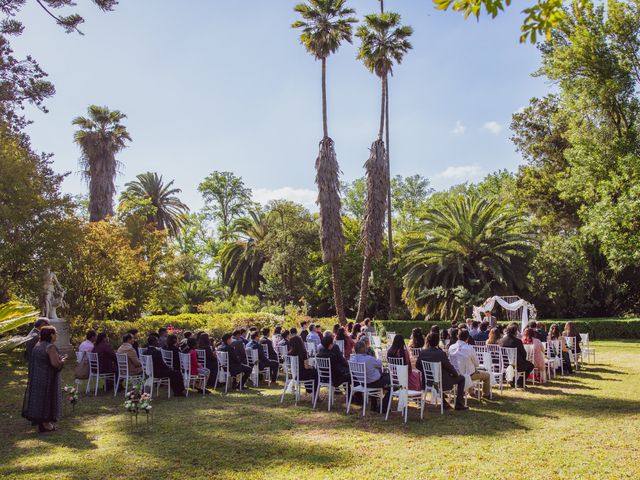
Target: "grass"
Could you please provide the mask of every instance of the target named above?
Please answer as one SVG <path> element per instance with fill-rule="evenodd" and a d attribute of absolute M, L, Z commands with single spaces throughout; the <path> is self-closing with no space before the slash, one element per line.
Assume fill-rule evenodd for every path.
<path fill-rule="evenodd" d="M 166 400 L 166 396 L 154 399 L 154 422 L 148 426 L 142 421 L 138 429 L 132 427 L 121 396 L 81 397 L 80 404 L 59 423 L 57 433 L 37 434 L 19 414 L 26 381 L 24 362 L 18 355 L 0 356 L 0 435 L 4 442 L 0 450 L 0 479 L 59 478 L 81 479 L 130 478 L 140 479 L 209 478 L 277 479 L 282 478 L 381 478 L 516 478 L 539 479 L 590 478 L 640 478 L 640 341 L 596 341 L 598 364 L 588 366 L 578 374 L 557 379 L 546 386 L 530 388 L 525 392 L 509 390 L 480 405 L 470 400 L 471 411 L 440 414 L 431 409 L 420 422 L 418 410 L 412 409 L 406 426 L 396 412 L 387 423 L 377 413 L 361 418 L 359 407 L 347 417 L 340 402 L 332 413 L 325 410 L 312 411 L 306 397 L 297 408 L 289 396 L 282 407 L 279 402 L 280 389 L 254 389 L 250 392 Z M 70 367 L 63 373 L 66 381 L 71 382 L 73 371 Z"/>

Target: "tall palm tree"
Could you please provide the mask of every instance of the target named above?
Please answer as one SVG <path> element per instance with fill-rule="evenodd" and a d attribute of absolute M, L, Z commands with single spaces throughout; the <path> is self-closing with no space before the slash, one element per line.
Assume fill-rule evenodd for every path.
<path fill-rule="evenodd" d="M 235 242 L 225 244 L 220 253 L 220 258 L 223 283 L 233 291 L 242 295 L 259 295 L 260 284 L 264 279 L 261 274 L 262 267 L 266 261 L 266 257 L 260 247 L 260 242 L 267 236 L 267 219 L 265 213 L 258 211 L 250 211 L 248 217 L 243 217 L 236 220 L 232 223 L 233 233 L 239 238 Z"/>
<path fill-rule="evenodd" d="M 476 302 L 494 294 L 511 294 L 520 292 L 525 288 L 527 273 L 527 258 L 532 246 L 532 238 L 522 216 L 504 208 L 495 202 L 468 195 L 457 195 L 431 207 L 424 216 L 420 235 L 409 242 L 405 252 L 404 298 L 415 314 L 420 313 L 449 319 L 460 317 L 464 312 L 465 303 Z"/>
<path fill-rule="evenodd" d="M 303 18 L 293 23 L 292 28 L 301 28 L 300 42 L 314 58 L 322 63 L 322 98 L 323 138 L 320 142 L 318 156 L 316 160 L 316 183 L 318 187 L 318 200 L 320 215 L 320 237 L 323 255 L 323 261 L 331 265 L 335 307 L 339 322 L 346 325 L 339 262 L 344 253 L 344 237 L 342 232 L 339 169 L 333 141 L 328 134 L 326 83 L 326 63 L 328 56 L 336 52 L 343 41 L 352 42 L 353 24 L 358 22 L 353 15 L 355 11 L 345 6 L 346 0 L 308 0 L 308 2 L 296 5 L 294 9 Z"/>
<path fill-rule="evenodd" d="M 400 25 L 401 15 L 391 12 L 365 15 L 365 23 L 359 27 L 356 34 L 361 40 L 358 57 L 370 71 L 381 79 L 381 106 L 378 138 L 372 143 L 370 156 L 365 165 L 367 180 L 367 203 L 363 229 L 364 255 L 359 302 L 356 320 L 363 320 L 366 310 L 372 259 L 380 252 L 384 230 L 385 213 L 388 205 L 389 175 L 389 168 L 385 144 L 383 139 L 385 120 L 388 76 L 393 74 L 393 63 L 400 64 L 407 51 L 413 47 L 408 40 L 413 31 L 411 27 Z"/>
<path fill-rule="evenodd" d="M 115 157 L 125 146 L 126 141 L 132 140 L 125 126 L 120 122 L 127 116 L 117 110 L 111 111 L 106 107 L 91 105 L 88 109 L 88 117 L 77 116 L 71 123 L 81 128 L 74 133 L 74 140 L 81 150 L 80 165 L 83 171 L 83 175 L 89 183 L 89 213 L 91 222 L 99 221 L 113 214 L 113 200 L 115 193 L 115 179 L 118 169 L 118 163 Z"/>
<path fill-rule="evenodd" d="M 126 184 L 126 190 L 122 193 L 120 203 L 121 207 L 125 207 L 133 201 L 138 200 L 148 200 L 154 208 L 153 212 L 147 216 L 148 223 L 155 224 L 158 230 L 167 230 L 170 236 L 176 236 L 184 222 L 189 209 L 176 195 L 182 191 L 178 188 L 171 188 L 174 182 L 173 180 L 165 185 L 161 176 L 154 172 L 146 172 L 137 176 L 135 181 Z"/>

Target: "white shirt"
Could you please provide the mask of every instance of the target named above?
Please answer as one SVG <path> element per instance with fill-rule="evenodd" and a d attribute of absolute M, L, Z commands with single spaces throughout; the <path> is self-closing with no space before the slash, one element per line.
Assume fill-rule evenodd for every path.
<path fill-rule="evenodd" d="M 472 346 L 463 341 L 458 340 L 455 344 L 451 345 L 448 350 L 450 360 L 452 364 L 456 369 L 460 375 L 473 375 L 480 364 L 475 351 Z"/>
<path fill-rule="evenodd" d="M 79 346 L 79 351 L 82 352 L 92 352 L 94 347 L 94 343 L 88 340 L 84 340 Z"/>

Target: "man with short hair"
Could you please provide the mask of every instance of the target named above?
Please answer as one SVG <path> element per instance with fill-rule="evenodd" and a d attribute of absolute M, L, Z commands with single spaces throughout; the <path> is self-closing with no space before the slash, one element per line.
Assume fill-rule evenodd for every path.
<path fill-rule="evenodd" d="M 370 330 L 370 318 L 365 318 L 363 322 L 363 325 L 361 331 L 364 333 L 371 333 Z"/>
<path fill-rule="evenodd" d="M 133 328 L 129 330 L 125 333 L 130 333 L 133 337 L 133 347 L 136 354 L 139 354 L 138 331 L 139 333 L 138 329 Z"/>
<path fill-rule="evenodd" d="M 483 382 L 483 393 L 485 398 L 489 398 L 491 392 L 490 375 L 488 372 L 479 369 L 480 363 L 476 353 L 473 347 L 467 343 L 470 333 L 466 330 L 461 330 L 458 335 L 458 341 L 454 344 L 449 346 L 448 352 L 450 361 L 460 375 L 464 376 L 467 380 L 466 385 L 470 390 L 472 381 L 479 380 Z"/>
<path fill-rule="evenodd" d="M 241 373 L 243 374 L 241 382 L 244 389 L 251 374 L 251 368 L 246 365 L 246 353 L 244 359 L 244 363 L 237 353 L 237 351 L 233 344 L 238 342 L 233 340 L 233 334 L 226 333 L 222 337 L 222 344 L 217 349 L 222 352 L 226 352 L 228 356 L 228 364 L 230 375 L 234 377 Z M 244 345 L 243 347 L 243 354 L 244 352 Z"/>
<path fill-rule="evenodd" d="M 517 337 L 518 333 L 518 323 L 511 323 L 505 330 L 505 335 L 499 341 L 499 346 L 506 348 L 515 348 L 517 351 L 517 372 L 524 372 L 523 385 L 534 368 L 533 364 L 527 360 L 527 354 L 522 341 Z"/>
<path fill-rule="evenodd" d="M 243 342 L 243 346 L 246 346 L 249 342 L 248 336 L 246 335 L 247 331 L 245 328 L 240 328 L 239 331 L 239 335 L 237 338 L 241 340 Z"/>
<path fill-rule="evenodd" d="M 138 357 L 138 355 L 133 346 L 134 339 L 132 334 L 126 333 L 123 337 L 123 343 L 118 349 L 116 353 L 119 354 L 126 354 L 127 356 L 129 372 L 130 375 L 140 375 L 142 372 L 142 365 Z"/>
<path fill-rule="evenodd" d="M 474 341 L 479 341 L 486 342 L 488 338 L 488 330 L 489 324 L 486 320 L 480 323 L 480 324 L 478 332 L 474 335 L 472 335 Z"/>
<path fill-rule="evenodd" d="M 307 328 L 308 322 L 304 320 L 303 320 L 300 325 L 301 327 L 300 336 L 304 343 L 305 341 L 306 343 L 307 334 L 308 336 L 309 332 Z"/>
<path fill-rule="evenodd" d="M 384 372 L 381 360 L 375 358 L 367 354 L 367 344 L 362 339 L 355 344 L 355 354 L 350 355 L 350 362 L 364 363 L 365 367 L 367 383 L 367 387 L 372 388 L 382 388 L 386 391 L 382 403 L 383 411 L 386 411 L 390 397 L 390 392 L 389 388 L 390 382 L 390 375 Z M 378 410 L 377 399 L 372 399 L 371 410 Z"/>
<path fill-rule="evenodd" d="M 155 378 L 169 378 L 171 386 L 174 396 L 182 397 L 185 396 L 185 389 L 182 375 L 179 371 L 171 369 L 164 363 L 160 349 L 158 348 L 159 344 L 158 338 L 156 334 L 152 334 L 148 336 L 148 346 L 143 353 L 152 357 L 153 367 L 154 372 L 153 373 Z"/>
<path fill-rule="evenodd" d="M 309 333 L 306 338 L 306 342 L 310 342 L 314 343 L 317 347 L 320 345 L 321 341 L 320 335 L 317 333 L 316 329 L 316 325 L 312 324 L 309 328 Z"/>
<path fill-rule="evenodd" d="M 350 378 L 349 367 L 348 361 L 344 357 L 338 346 L 335 343 L 335 338 L 332 332 L 327 332 L 323 337 L 321 341 L 321 345 L 318 349 L 316 356 L 318 358 L 328 358 L 330 361 L 332 381 L 335 388 L 345 382 L 349 382 Z"/>
<path fill-rule="evenodd" d="M 235 349 L 237 357 L 240 362 L 245 365 L 247 364 L 247 359 L 245 349 L 245 344 L 243 340 L 242 334 L 242 330 L 238 329 L 233 331 L 231 335 L 231 341 L 230 343 L 231 347 Z"/>
<path fill-rule="evenodd" d="M 493 328 L 497 325 L 497 321 L 496 317 L 493 316 L 491 311 L 486 311 L 484 320 L 488 322 L 489 322 L 489 329 Z"/>
<path fill-rule="evenodd" d="M 270 371 L 270 378 L 272 383 L 277 380 L 279 365 L 277 359 L 271 359 L 266 356 L 262 344 L 259 340 L 259 333 L 255 330 L 250 337 L 250 341 L 245 348 L 257 350 L 258 356 L 258 362 L 260 371 L 268 368 Z M 266 336 L 268 337 L 268 331 Z"/>
<path fill-rule="evenodd" d="M 424 369 L 423 362 L 441 363 L 442 387 L 443 391 L 451 390 L 455 385 L 457 388 L 456 397 L 455 410 L 468 410 L 464 403 L 464 390 L 465 378 L 459 374 L 450 362 L 445 352 L 438 348 L 439 340 L 439 336 L 430 332 L 427 336 L 426 348 L 422 349 L 416 361 L 416 367 L 421 373 L 424 380 Z M 443 400 L 445 409 L 450 409 L 451 407 L 447 402 Z"/>
<path fill-rule="evenodd" d="M 164 327 L 160 327 L 158 330 L 158 337 L 159 345 L 162 349 L 166 349 L 167 347 L 168 330 Z"/>
<path fill-rule="evenodd" d="M 78 351 L 86 353 L 93 351 L 94 345 L 96 340 L 97 334 L 94 330 L 89 330 L 86 334 L 85 339 L 79 346 Z"/>
<path fill-rule="evenodd" d="M 25 356 L 28 360 L 30 358 L 32 350 L 39 341 L 40 331 L 42 327 L 51 325 L 48 319 L 43 317 L 39 317 L 35 322 L 33 327 L 27 336 L 30 338 L 25 342 Z"/>
<path fill-rule="evenodd" d="M 471 327 L 469 330 L 469 334 L 473 337 L 475 338 L 475 335 L 480 331 L 479 327 L 481 322 L 480 322 L 476 320 L 472 320 Z"/>
<path fill-rule="evenodd" d="M 294 327 L 293 327 L 289 329 L 290 337 L 293 337 L 298 335 L 297 329 Z"/>

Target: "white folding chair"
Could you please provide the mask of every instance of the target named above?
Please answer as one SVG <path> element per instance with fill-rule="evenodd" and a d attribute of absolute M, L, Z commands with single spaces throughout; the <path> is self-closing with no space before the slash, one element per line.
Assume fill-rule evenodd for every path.
<path fill-rule="evenodd" d="M 570 361 L 574 364 L 576 370 L 580 369 L 579 368 L 579 360 L 577 350 L 577 346 L 576 337 L 565 337 L 567 346 L 569 350 Z"/>
<path fill-rule="evenodd" d="M 440 405 L 441 414 L 444 414 L 444 392 L 442 378 L 441 362 L 430 362 L 422 360 L 424 382 L 423 384 L 425 400 L 427 392 L 430 394 L 431 404 Z M 421 408 L 421 419 L 423 418 L 424 406 L 424 402 Z M 457 386 L 453 386 L 453 391 L 457 390 Z"/>
<path fill-rule="evenodd" d="M 142 347 L 138 347 L 137 352 L 138 350 L 138 357 L 142 357 L 140 356 L 144 355 L 144 348 Z"/>
<path fill-rule="evenodd" d="M 476 340 L 474 342 L 476 347 L 477 346 L 484 346 L 486 345 L 486 341 L 480 341 Z"/>
<path fill-rule="evenodd" d="M 399 404 L 398 411 L 402 410 L 404 418 L 404 423 L 407 423 L 409 402 L 412 401 L 419 403 L 421 411 L 421 420 L 424 409 L 425 391 L 409 390 L 408 385 L 408 379 L 409 371 L 407 365 L 393 363 L 389 363 L 389 369 L 391 382 L 390 391 L 390 397 L 386 413 L 385 420 L 388 420 L 389 415 L 393 398 L 397 396 Z M 388 360 L 403 360 L 399 358 L 391 358 Z"/>
<path fill-rule="evenodd" d="M 370 337 L 371 344 L 374 349 L 380 349 L 382 348 L 382 344 L 380 336 L 376 334 L 371 334 Z"/>
<path fill-rule="evenodd" d="M 388 344 L 389 344 L 393 343 L 394 337 L 395 339 L 396 332 L 387 332 L 386 335 Z"/>
<path fill-rule="evenodd" d="M 581 348 L 581 356 L 583 362 L 591 363 L 595 363 L 596 359 L 595 358 L 595 347 L 590 347 L 589 333 L 580 333 L 581 341 L 582 345 Z"/>
<path fill-rule="evenodd" d="M 205 396 L 207 376 L 191 372 L 191 359 L 190 354 L 186 353 L 179 353 L 180 367 L 183 378 L 186 391 L 186 395 L 188 396 L 190 386 L 193 383 L 195 389 L 195 383 L 200 380 L 201 383 L 202 395 Z"/>
<path fill-rule="evenodd" d="M 206 361 L 206 350 L 202 349 L 196 349 L 196 353 L 198 362 L 202 367 L 207 368 Z"/>
<path fill-rule="evenodd" d="M 114 383 L 114 389 L 116 388 L 115 381 L 115 373 L 101 373 L 100 368 L 98 354 L 91 352 L 87 352 L 86 355 L 88 356 L 89 366 L 89 377 L 87 381 L 87 384 L 85 393 L 88 394 L 90 390 L 91 381 L 94 380 L 95 382 L 95 387 L 94 396 L 97 396 L 97 393 L 100 380 L 104 380 L 104 390 L 107 391 L 107 380 L 112 380 Z"/>
<path fill-rule="evenodd" d="M 162 378 L 155 378 L 154 375 L 153 361 L 152 356 L 148 355 L 142 355 L 140 358 L 143 368 L 144 373 L 146 378 L 143 384 L 143 391 L 146 391 L 146 387 L 149 386 L 149 395 L 153 397 L 153 391 L 154 385 L 156 388 L 156 395 L 159 395 L 159 387 L 166 384 L 167 388 L 168 398 L 170 398 L 171 392 L 170 384 L 170 380 L 168 377 Z"/>
<path fill-rule="evenodd" d="M 348 390 L 348 382 L 344 382 L 337 387 L 334 388 L 332 376 L 330 359 L 326 358 L 316 357 L 316 367 L 318 374 L 318 384 L 313 404 L 313 408 L 315 409 L 319 396 L 321 387 L 326 387 L 328 391 L 327 399 L 328 397 L 327 410 L 330 411 L 334 401 L 334 389 L 336 388 L 345 387 L 345 395 Z M 345 396 L 345 402 L 347 397 Z"/>
<path fill-rule="evenodd" d="M 117 389 L 120 384 L 120 382 L 124 380 L 124 395 L 126 395 L 128 391 L 129 379 L 133 382 L 137 381 L 141 382 L 143 379 L 143 374 L 134 375 L 130 375 L 129 370 L 129 363 L 127 354 L 117 353 L 116 355 L 117 359 L 118 373 L 116 384 L 116 386 L 114 389 L 114 398 L 117 394 Z"/>
<path fill-rule="evenodd" d="M 260 374 L 264 375 L 265 381 L 269 382 L 271 381 L 270 374 L 270 368 L 265 368 L 260 371 L 259 364 L 259 355 L 257 349 L 250 348 L 246 348 L 247 361 L 250 368 L 252 368 L 250 379 L 255 387 L 259 387 L 259 378 Z"/>
<path fill-rule="evenodd" d="M 172 369 L 174 368 L 173 363 L 173 352 L 169 350 L 161 349 L 162 358 L 164 362 L 167 366 L 168 368 Z"/>
<path fill-rule="evenodd" d="M 229 371 L 228 353 L 221 351 L 216 351 L 216 355 L 218 360 L 218 373 L 216 383 L 217 386 L 217 381 L 225 381 L 225 394 L 228 393 L 229 384 L 232 379 L 231 375 Z"/>
<path fill-rule="evenodd" d="M 292 388 L 295 395 L 295 404 L 297 404 L 300 398 L 300 391 L 302 387 L 309 388 L 313 391 L 315 390 L 316 379 L 308 380 L 301 380 L 299 377 L 299 358 L 296 356 L 285 355 L 284 360 L 285 382 L 281 398 L 281 403 L 283 403 L 285 394 L 288 388 Z"/>
<path fill-rule="evenodd" d="M 336 340 L 335 342 L 338 347 L 344 356 L 345 341 L 343 340 Z"/>
<path fill-rule="evenodd" d="M 525 372 L 519 372 L 517 366 L 517 348 L 500 347 L 500 355 L 502 363 L 501 370 L 506 381 L 506 376 L 511 368 L 513 372 L 514 386 L 516 388 L 518 388 L 518 382 L 521 376 L 523 379 L 523 389 L 526 389 L 526 383 Z M 501 378 L 500 389 L 501 391 L 503 383 Z"/>
<path fill-rule="evenodd" d="M 547 358 L 555 377 L 557 369 L 560 369 L 561 375 L 564 375 L 564 364 L 563 360 L 561 344 L 560 340 L 548 340 L 546 343 Z"/>
<path fill-rule="evenodd" d="M 349 398 L 348 400 L 346 413 L 348 414 L 350 409 L 354 393 L 358 392 L 363 394 L 362 416 L 365 416 L 368 399 L 370 397 L 379 398 L 379 413 L 382 413 L 382 400 L 384 397 L 384 389 L 380 387 L 373 388 L 367 386 L 366 366 L 365 363 L 349 361 L 350 375 L 351 381 Z"/>
<path fill-rule="evenodd" d="M 540 369 L 535 366 L 534 358 L 535 356 L 534 344 L 525 344 L 524 346 L 525 348 L 527 361 L 531 362 L 534 366 L 533 373 L 531 380 L 532 380 L 532 385 L 536 386 L 535 385 L 535 377 L 537 372 L 541 379 L 540 383 L 544 383 L 545 371 L 540 371 Z M 526 377 L 522 382 L 526 383 Z"/>
<path fill-rule="evenodd" d="M 309 357 L 315 357 L 317 353 L 317 347 L 315 343 L 313 342 L 306 342 L 305 346 Z"/>

